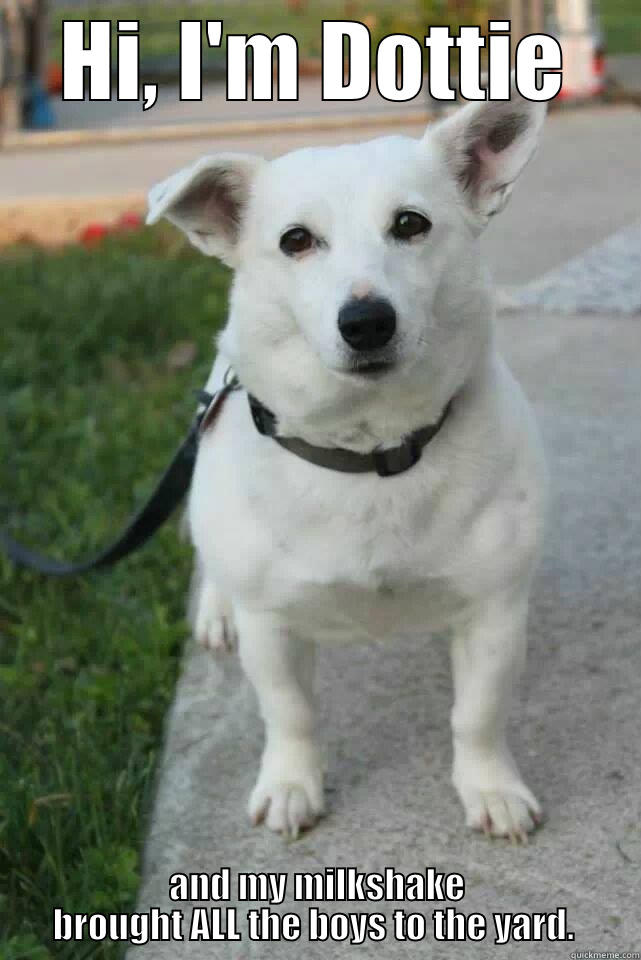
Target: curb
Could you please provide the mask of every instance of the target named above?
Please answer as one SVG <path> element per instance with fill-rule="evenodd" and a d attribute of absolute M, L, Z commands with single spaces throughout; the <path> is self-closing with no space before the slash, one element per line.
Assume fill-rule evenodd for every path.
<path fill-rule="evenodd" d="M 524 285 L 499 288 L 497 303 L 498 310 L 511 311 L 530 309 L 562 315 L 600 314 L 614 318 L 622 316 L 639 316 L 641 312 L 641 279 L 638 269 L 639 256 L 641 252 L 641 221 L 620 228 L 587 249 Z"/>
<path fill-rule="evenodd" d="M 146 193 L 139 191 L 114 195 L 90 195 L 83 197 L 42 197 L 35 200 L 0 204 L 0 249 L 17 244 L 33 244 L 50 248 L 78 242 L 80 233 L 90 222 L 115 223 L 123 214 L 132 213 L 144 214 L 146 207 Z"/>
<path fill-rule="evenodd" d="M 376 127 L 388 127 L 425 124 L 434 118 L 434 113 L 426 109 L 388 112 L 336 114 L 285 118 L 266 121 L 230 121 L 165 125 L 156 125 L 145 128 L 141 127 L 39 132 L 14 132 L 5 134 L 0 143 L 0 147 L 5 151 L 16 151 L 103 145 L 112 145 L 236 136 L 274 135 L 281 133 Z"/>

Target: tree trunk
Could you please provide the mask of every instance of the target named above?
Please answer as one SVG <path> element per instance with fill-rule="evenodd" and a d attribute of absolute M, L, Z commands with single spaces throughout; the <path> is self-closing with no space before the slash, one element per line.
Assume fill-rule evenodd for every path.
<path fill-rule="evenodd" d="M 7 29 L 7 35 L 8 62 L 5 66 L 4 83 L 0 91 L 0 128 L 3 132 L 18 129 L 22 124 L 23 91 L 25 58 L 25 42 L 24 19 L 19 0 L 5 0 L 4 5 L 5 21 Z"/>

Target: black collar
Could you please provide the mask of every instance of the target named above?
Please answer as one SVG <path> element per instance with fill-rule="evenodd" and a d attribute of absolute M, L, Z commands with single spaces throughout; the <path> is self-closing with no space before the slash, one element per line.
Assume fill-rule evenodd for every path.
<path fill-rule="evenodd" d="M 447 403 L 438 421 L 420 428 L 407 435 L 398 446 L 382 450 L 375 450 L 369 453 L 359 453 L 344 448 L 315 446 L 298 437 L 284 437 L 277 434 L 277 423 L 275 415 L 254 396 L 247 394 L 252 418 L 257 430 L 263 435 L 271 437 L 283 447 L 295 455 L 316 465 L 337 471 L 351 473 L 362 473 L 375 471 L 380 477 L 388 477 L 405 472 L 420 460 L 423 449 L 438 433 L 451 411 L 452 399 Z"/>

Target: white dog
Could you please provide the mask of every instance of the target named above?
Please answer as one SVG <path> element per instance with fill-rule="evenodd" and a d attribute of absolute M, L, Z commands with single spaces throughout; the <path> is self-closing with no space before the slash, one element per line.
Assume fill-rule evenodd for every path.
<path fill-rule="evenodd" d="M 199 589 L 196 633 L 211 646 L 224 645 L 236 630 L 243 667 L 255 688 L 266 727 L 266 746 L 248 810 L 252 821 L 292 835 L 313 824 L 323 810 L 323 769 L 314 727 L 312 681 L 315 641 L 430 633 L 451 628 L 455 700 L 452 717 L 454 755 L 453 780 L 472 828 L 521 839 L 540 821 L 540 805 L 523 781 L 506 742 L 505 729 L 511 688 L 525 658 L 528 596 L 543 528 L 545 472 L 541 449 L 528 404 L 493 345 L 492 300 L 480 262 L 478 236 L 490 217 L 504 206 L 515 180 L 535 150 L 546 107 L 513 94 L 512 101 L 471 104 L 428 129 L 421 141 L 394 135 L 357 145 L 299 150 L 270 162 L 245 154 L 208 155 L 151 190 L 149 223 L 167 216 L 206 254 L 217 256 L 235 269 L 228 320 L 208 387 L 218 389 L 229 366 L 243 387 L 230 394 L 215 424 L 202 435 L 190 499 L 189 522 L 197 557 Z"/>

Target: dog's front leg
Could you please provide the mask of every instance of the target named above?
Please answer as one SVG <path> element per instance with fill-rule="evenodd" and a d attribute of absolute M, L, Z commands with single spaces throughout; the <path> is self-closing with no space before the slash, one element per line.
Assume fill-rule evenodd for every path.
<path fill-rule="evenodd" d="M 520 672 L 525 658 L 526 641 L 527 593 L 519 590 L 518 596 L 495 596 L 484 602 L 476 611 L 471 623 L 454 634 L 452 650 L 455 701 L 452 713 L 453 747 L 454 752 L 453 781 L 464 806 L 468 825 L 492 834 L 522 840 L 540 821 L 540 807 L 535 797 L 524 783 L 506 741 L 506 722 L 513 684 Z"/>
<path fill-rule="evenodd" d="M 323 775 L 320 751 L 314 734 L 313 691 L 314 643 L 293 635 L 276 617 L 236 611 L 241 659 L 246 673 L 255 688 L 265 725 L 265 745 L 258 778 L 249 800 L 249 816 L 254 825 L 264 821 L 272 830 L 296 837 L 302 829 L 312 826 L 323 811 Z"/>

